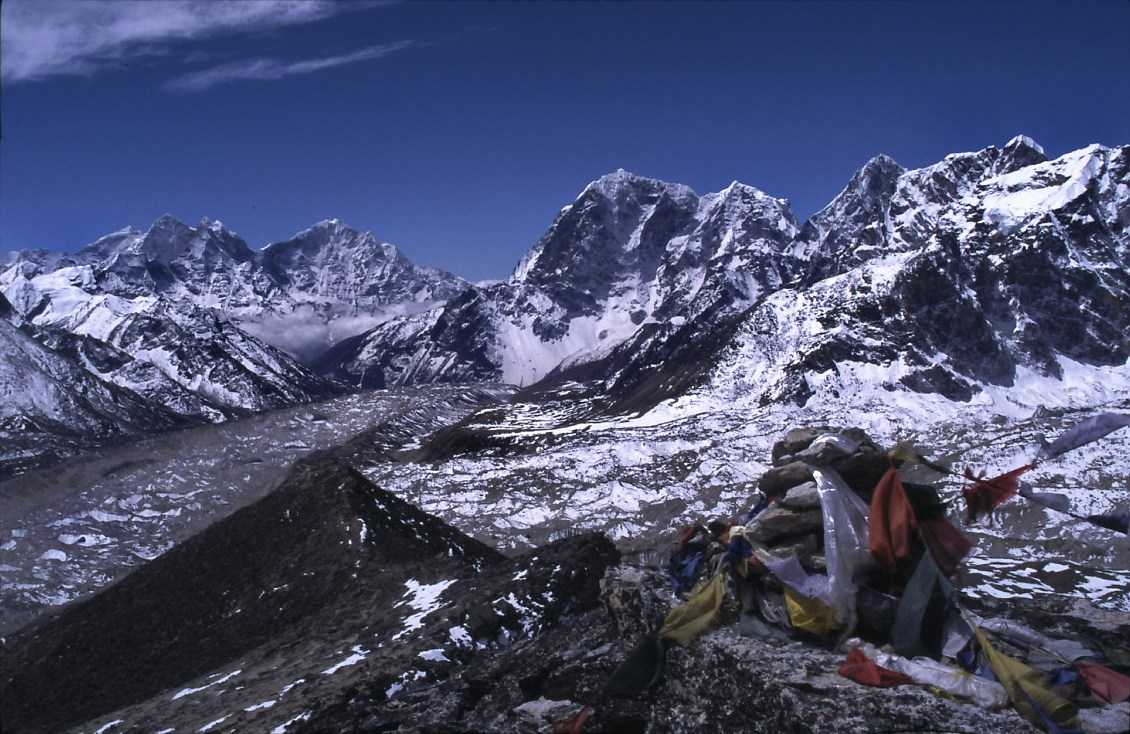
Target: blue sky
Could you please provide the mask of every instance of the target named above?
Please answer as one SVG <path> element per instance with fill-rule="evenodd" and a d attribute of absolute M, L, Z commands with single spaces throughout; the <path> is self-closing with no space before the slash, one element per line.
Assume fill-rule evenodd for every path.
<path fill-rule="evenodd" d="M 257 247 L 333 216 L 399 244 L 411 258 L 474 278 L 503 277 L 586 182 L 619 167 L 712 192 L 736 179 L 790 200 L 799 219 L 824 205 L 868 158 L 883 151 L 908 167 L 930 164 L 947 153 L 1002 144 L 1019 131 L 1033 136 L 1053 156 L 1092 142 L 1130 144 L 1130 3 L 720 3 L 521 4 L 324 2 L 295 0 L 175 2 L 5 0 L 2 6 L 2 139 L 0 143 L 0 251 L 26 247 L 72 249 L 127 224 L 144 227 L 165 211 L 193 224 L 203 216 L 221 219 Z"/>

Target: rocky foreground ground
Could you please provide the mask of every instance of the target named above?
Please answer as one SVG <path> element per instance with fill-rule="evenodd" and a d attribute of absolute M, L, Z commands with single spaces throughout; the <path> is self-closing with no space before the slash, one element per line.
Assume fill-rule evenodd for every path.
<path fill-rule="evenodd" d="M 656 567 L 622 557 L 615 544 L 600 533 L 576 534 L 509 558 L 375 485 L 352 464 L 378 461 L 383 449 L 356 442 L 300 460 L 279 487 L 103 590 L 5 638 L 0 673 L 0 709 L 5 731 L 162 732 L 547 732 L 589 708 L 584 732 L 769 731 L 1031 731 L 1033 727 L 1011 709 L 988 710 L 913 686 L 879 690 L 853 683 L 835 672 L 845 656 L 828 641 L 792 636 L 770 639 L 742 636 L 734 601 L 724 604 L 715 628 L 685 647 L 671 648 L 663 677 L 647 693 L 623 699 L 607 696 L 606 682 L 644 634 L 655 631 L 676 600 Z M 773 554 L 797 544 L 806 566 L 820 568 L 820 547 L 806 547 L 819 524 L 794 458 L 820 462 L 830 456 L 790 456 L 807 448 L 786 446 L 762 481 L 767 490 L 783 490 L 786 499 L 753 527 Z M 1012 617 L 1045 632 L 1100 647 L 1120 644 L 1130 636 L 1128 615 L 1096 609 L 1080 598 L 1053 604 L 968 602 L 980 615 Z M 1087 706 L 1081 721 L 1089 732 L 1125 731 L 1126 704 L 1116 707 Z M 849 458 L 867 482 L 878 450 L 864 449 L 870 459 Z"/>

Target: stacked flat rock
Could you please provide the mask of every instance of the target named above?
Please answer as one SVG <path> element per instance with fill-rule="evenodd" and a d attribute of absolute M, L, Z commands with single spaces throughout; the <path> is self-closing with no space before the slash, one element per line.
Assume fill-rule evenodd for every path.
<path fill-rule="evenodd" d="M 780 559 L 794 554 L 809 571 L 824 571 L 822 514 L 818 490 L 813 475 L 813 468 L 826 467 L 836 470 L 853 490 L 866 501 L 890 463 L 882 451 L 862 429 L 818 426 L 790 430 L 772 449 L 772 468 L 763 474 L 758 483 L 759 490 L 774 502 L 747 525 L 749 539 L 762 546 L 763 553 Z"/>

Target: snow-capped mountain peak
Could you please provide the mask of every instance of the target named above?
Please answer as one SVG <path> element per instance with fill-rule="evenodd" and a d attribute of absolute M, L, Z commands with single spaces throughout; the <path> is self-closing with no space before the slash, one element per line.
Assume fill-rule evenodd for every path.
<path fill-rule="evenodd" d="M 722 312 L 738 311 L 764 293 L 777 289 L 786 277 L 781 257 L 797 228 L 787 202 L 736 181 L 718 193 L 699 196 L 689 187 L 642 176 L 620 169 L 591 182 L 558 216 L 505 282 L 472 292 L 432 313 L 385 324 L 330 355 L 322 365 L 343 380 L 378 386 L 389 382 L 470 379 L 501 379 L 519 384 L 531 384 L 564 361 L 583 362 L 616 346 L 647 324 L 683 319 L 712 307 Z"/>
<path fill-rule="evenodd" d="M 144 256 L 147 260 L 163 263 L 168 263 L 180 254 L 186 243 L 194 234 L 194 229 L 167 214 L 163 214 L 154 221 L 141 240 L 137 242 L 135 252 Z"/>
<path fill-rule="evenodd" d="M 1085 148 L 1050 162 L 1034 140 L 1019 134 L 1003 146 L 949 155 L 931 165 L 908 170 L 884 154 L 868 160 L 831 202 L 798 228 L 786 202 L 736 181 L 717 193 L 697 195 L 690 188 L 618 170 L 593 181 L 560 213 L 506 282 L 484 288 L 422 317 L 393 321 L 352 342 L 324 364 L 340 378 L 365 384 L 496 378 L 528 386 L 554 368 L 602 361 L 615 350 L 620 366 L 633 350 L 652 367 L 634 366 L 635 374 L 653 373 L 656 353 L 676 353 L 675 346 L 656 352 L 657 340 L 685 339 L 678 325 L 705 317 L 696 328 L 708 330 L 767 298 L 798 305 L 819 282 L 835 305 L 824 318 L 803 324 L 816 343 L 825 343 L 836 310 L 875 317 L 930 296 L 949 294 L 967 310 L 941 317 L 947 328 L 961 322 L 959 341 L 975 334 L 999 356 L 987 359 L 940 332 L 931 337 L 933 348 L 947 352 L 953 372 L 928 366 L 941 357 L 921 351 L 907 358 L 925 367 L 906 370 L 904 384 L 959 397 L 976 390 L 953 375 L 962 374 L 977 380 L 1009 380 L 1019 363 L 1055 373 L 1052 351 L 1068 349 L 1059 337 L 1037 336 L 1030 323 L 1079 320 L 1025 292 L 1023 271 L 1033 267 L 1106 299 L 1123 290 L 1130 205 L 1126 149 Z M 1028 232 L 1022 252 L 1064 248 L 1075 262 L 1090 262 L 1104 284 L 1097 285 L 1067 261 L 1007 266 L 1016 227 L 1062 229 L 1058 236 Z M 972 306 L 962 273 L 985 257 L 1008 274 L 1014 293 L 1008 306 L 986 293 Z M 888 358 L 898 347 L 868 326 L 866 359 Z M 1007 324 L 1030 334 L 1018 342 L 1008 335 L 990 336 L 978 319 Z M 1117 360 L 1097 344 L 1108 320 L 1093 323 L 1086 353 Z M 763 317 L 770 326 L 802 317 L 793 311 Z M 913 314 L 906 317 L 908 334 L 928 328 Z M 861 295 L 894 287 L 886 302 Z M 835 361 L 819 350 L 811 362 L 826 367 Z M 988 274 L 977 274 L 976 288 L 988 289 Z"/>
<path fill-rule="evenodd" d="M 1110 150 L 1100 145 L 1092 145 L 1050 161 L 1044 161 L 1007 172 L 980 182 L 985 206 L 985 219 L 1003 229 L 1010 229 L 1033 217 L 1038 217 L 1062 207 L 1088 192 L 1107 167 Z"/>
<path fill-rule="evenodd" d="M 0 274 L 4 324 L 28 332 L 12 339 L 39 342 L 49 363 L 55 352 L 70 374 L 89 392 L 101 385 L 133 406 L 146 406 L 169 426 L 183 421 L 220 420 L 242 413 L 301 402 L 340 389 L 301 366 L 294 357 L 313 358 L 337 341 L 372 327 L 391 316 L 423 310 L 461 292 L 468 285 L 451 274 L 414 265 L 393 245 L 330 219 L 257 253 L 219 220 L 203 217 L 195 227 L 164 214 L 143 232 L 129 227 L 107 235 L 73 253 L 22 252 Z M 74 421 L 100 426 L 98 436 L 119 435 L 128 428 L 121 414 L 102 419 L 76 414 Z M 55 400 L 51 405 L 78 406 L 82 397 Z M 41 435 L 44 451 L 58 441 Z M 71 425 L 53 417 L 45 426 Z"/>
<path fill-rule="evenodd" d="M 695 192 L 690 187 L 680 184 L 667 182 L 654 178 L 644 176 L 620 168 L 589 183 L 577 198 L 581 201 L 588 192 L 597 193 L 616 204 L 623 198 L 639 192 L 645 192 L 644 195 L 653 195 L 659 191 L 666 191 L 671 198 L 681 199 L 695 196 Z"/>
<path fill-rule="evenodd" d="M 372 232 L 358 230 L 335 218 L 321 221 L 286 240 L 269 244 L 260 252 L 261 264 L 295 301 L 339 304 L 352 312 L 369 311 L 392 304 L 436 302 L 451 298 L 466 287 L 466 282 L 446 272 L 414 265 L 392 244 L 378 239 Z"/>

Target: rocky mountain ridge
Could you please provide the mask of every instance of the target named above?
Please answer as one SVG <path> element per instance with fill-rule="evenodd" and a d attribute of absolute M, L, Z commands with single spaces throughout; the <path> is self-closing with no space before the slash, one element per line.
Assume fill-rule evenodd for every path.
<path fill-rule="evenodd" d="M 304 358 L 324 349 L 335 340 L 391 314 L 426 308 L 460 293 L 467 283 L 446 272 L 413 264 L 393 245 L 334 219 L 324 220 L 284 241 L 272 242 L 257 252 L 220 221 L 205 218 L 194 228 L 164 214 L 144 232 L 129 227 L 103 237 L 71 254 L 36 251 L 17 251 L 1 282 L 11 301 L 36 299 L 35 279 L 60 271 L 81 279 L 85 291 L 127 298 L 156 297 L 172 303 L 219 310 L 265 341 Z M 280 332 L 301 327 L 309 331 L 315 323 L 324 327 L 309 344 L 290 339 Z"/>
<path fill-rule="evenodd" d="M 32 379 L 27 366 L 15 364 L 23 348 L 7 350 L 0 360 L 0 374 L 15 392 L 35 393 L 5 405 L 5 437 L 11 438 L 0 458 L 11 469 L 48 462 L 65 453 L 138 430 L 223 420 L 247 413 L 299 403 L 341 392 L 344 388 L 311 372 L 294 356 L 322 350 L 334 339 L 396 313 L 425 308 L 460 291 L 464 283 L 448 273 L 411 264 L 395 247 L 331 219 L 256 252 L 221 222 L 205 219 L 195 228 L 163 215 L 145 232 L 129 228 L 112 233 L 70 254 L 23 251 L 0 273 L 5 319 L 51 353 L 38 361 L 69 366 L 55 383 Z M 105 388 L 112 390 L 123 407 L 95 421 L 84 405 Z"/>
<path fill-rule="evenodd" d="M 908 171 L 884 155 L 870 160 L 826 207 L 798 226 L 786 202 L 737 182 L 712 195 L 618 170 L 592 182 L 567 206 L 505 281 L 479 287 L 408 262 L 394 247 L 331 219 L 256 253 L 218 221 L 190 227 L 163 216 L 146 233 L 126 229 L 107 236 L 71 255 L 25 252 L 0 275 L 0 286 L 17 318 L 43 343 L 68 352 L 99 377 L 193 419 L 219 419 L 232 410 L 252 410 L 307 399 L 328 389 L 327 377 L 354 388 L 438 382 L 579 383 L 607 410 L 640 410 L 695 390 L 721 399 L 803 403 L 871 390 L 935 394 L 960 402 L 1050 379 L 1062 382 L 1105 368 L 1124 376 L 1130 328 L 1130 148 L 1092 145 L 1049 161 L 1038 143 L 1019 135 L 1002 147 L 951 155 L 931 166 Z M 294 353 L 306 356 L 319 378 L 294 361 Z M 290 350 L 288 356 L 263 344 L 264 338 Z"/>
<path fill-rule="evenodd" d="M 1026 373 L 1060 376 L 1066 368 L 1060 357 L 1090 365 L 1120 365 L 1127 360 L 1128 312 L 1130 149 L 1090 146 L 1049 161 L 1037 143 L 1019 135 L 1002 147 L 951 155 L 934 165 L 907 171 L 885 155 L 869 161 L 832 202 L 798 228 L 786 202 L 736 182 L 719 193 L 699 197 L 688 188 L 619 171 L 593 182 L 567 207 L 505 282 L 468 292 L 429 313 L 393 319 L 332 349 L 316 363 L 319 370 L 351 384 L 376 385 L 495 379 L 527 386 L 543 378 L 596 380 L 596 392 L 639 403 L 639 391 L 652 391 L 668 356 L 684 354 L 679 370 L 706 373 L 718 355 L 697 348 L 704 342 L 728 346 L 733 370 L 773 371 L 772 388 L 757 387 L 764 399 L 806 400 L 818 378 L 848 359 L 894 375 L 877 380 L 898 389 L 933 391 L 961 401 L 987 385 L 1011 385 Z M 677 391 L 658 391 L 651 402 L 689 387 L 682 381 Z"/>

